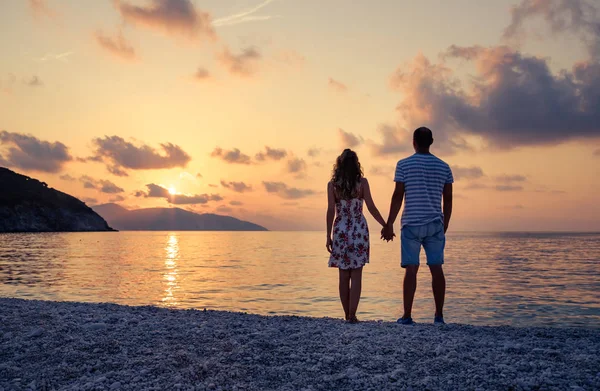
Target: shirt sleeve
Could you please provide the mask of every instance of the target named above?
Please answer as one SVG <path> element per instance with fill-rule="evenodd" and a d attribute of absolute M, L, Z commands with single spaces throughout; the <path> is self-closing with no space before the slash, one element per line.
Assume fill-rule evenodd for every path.
<path fill-rule="evenodd" d="M 394 181 L 395 182 L 405 182 L 405 173 L 399 161 L 396 166 Z"/>
<path fill-rule="evenodd" d="M 447 173 L 447 177 L 445 183 L 448 184 L 454 183 L 454 180 L 451 168 L 448 165 Z"/>

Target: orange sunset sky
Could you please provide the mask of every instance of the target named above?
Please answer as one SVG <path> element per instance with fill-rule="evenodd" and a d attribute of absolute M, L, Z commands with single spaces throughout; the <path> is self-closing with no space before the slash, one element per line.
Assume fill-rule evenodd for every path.
<path fill-rule="evenodd" d="M 600 5 L 594 0 L 401 1 L 283 0 L 4 0 L 0 2 L 0 165 L 39 179 L 92 205 L 114 201 L 128 208 L 169 207 L 230 215 L 279 230 L 325 230 L 326 186 L 335 157 L 347 146 L 357 150 L 379 210 L 387 217 L 396 161 L 411 154 L 411 131 L 422 125 L 432 128 L 435 140 L 432 152 L 451 164 L 456 182 L 452 230 L 505 230 L 600 231 Z"/>

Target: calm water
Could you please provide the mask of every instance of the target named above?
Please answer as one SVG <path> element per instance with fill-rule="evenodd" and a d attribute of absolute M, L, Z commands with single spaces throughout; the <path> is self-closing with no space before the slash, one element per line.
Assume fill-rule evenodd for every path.
<path fill-rule="evenodd" d="M 326 267 L 328 258 L 324 245 L 324 232 L 271 232 L 249 233 L 209 232 L 122 232 L 114 233 L 0 234 L 0 296 L 66 301 L 111 302 L 125 304 L 232 310 L 263 314 L 285 314 L 342 317 L 337 290 L 337 270 Z M 447 291 L 446 321 L 484 325 L 544 325 L 600 328 L 600 234 L 489 234 L 456 233 L 449 235 L 446 256 Z M 371 262 L 364 270 L 363 295 L 359 309 L 359 318 L 393 320 L 400 314 L 403 272 L 399 265 L 399 242 L 387 243 L 376 241 L 372 244 Z M 416 320 L 431 322 L 434 310 L 427 267 L 420 270 L 414 313 Z"/>

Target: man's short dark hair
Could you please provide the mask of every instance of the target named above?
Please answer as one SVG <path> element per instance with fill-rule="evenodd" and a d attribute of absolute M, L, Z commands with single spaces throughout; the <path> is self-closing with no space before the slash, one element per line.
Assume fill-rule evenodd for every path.
<path fill-rule="evenodd" d="M 427 148 L 432 145 L 433 141 L 433 137 L 432 132 L 429 128 L 425 127 L 419 127 L 414 131 L 413 138 L 418 147 Z"/>

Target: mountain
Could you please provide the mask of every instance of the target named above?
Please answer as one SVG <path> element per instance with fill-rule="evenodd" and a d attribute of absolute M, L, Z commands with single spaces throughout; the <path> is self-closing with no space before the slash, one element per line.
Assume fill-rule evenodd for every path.
<path fill-rule="evenodd" d="M 18 174 L 6 168 L 0 167 L 0 232 L 68 232 L 91 231 L 113 231 L 106 221 L 83 202 L 72 196 L 51 188 L 45 183 L 23 175 Z"/>
<path fill-rule="evenodd" d="M 198 214 L 178 208 L 149 208 L 145 209 L 129 210 L 117 204 L 105 204 L 92 207 L 96 212 L 107 220 L 109 224 L 119 230 L 162 231 L 267 231 L 267 229 L 256 224 L 236 219 L 232 217 L 213 214 Z"/>

